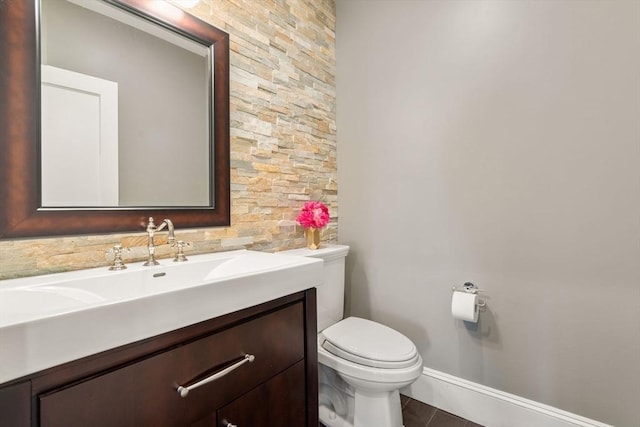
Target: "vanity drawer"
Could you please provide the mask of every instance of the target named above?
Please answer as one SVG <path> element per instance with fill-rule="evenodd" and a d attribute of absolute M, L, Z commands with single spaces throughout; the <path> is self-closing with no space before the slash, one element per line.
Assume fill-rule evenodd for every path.
<path fill-rule="evenodd" d="M 266 381 L 304 358 L 304 323 L 303 304 L 299 302 L 275 311 L 145 359 L 39 395 L 40 426 L 44 427 L 103 426 L 185 426 L 193 423 Z M 189 392 L 185 398 L 179 396 L 176 386 L 191 384 L 242 360 L 245 354 L 256 356 L 253 362 L 243 364 L 226 375 Z"/>

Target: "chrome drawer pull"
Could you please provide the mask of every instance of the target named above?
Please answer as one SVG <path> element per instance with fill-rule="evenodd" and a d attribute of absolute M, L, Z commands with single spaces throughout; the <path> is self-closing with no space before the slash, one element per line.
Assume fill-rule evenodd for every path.
<path fill-rule="evenodd" d="M 206 378 L 186 387 L 180 386 L 177 387 L 177 391 L 179 395 L 183 398 L 187 396 L 191 390 L 193 390 L 203 385 L 216 380 L 224 376 L 248 362 L 252 362 L 256 359 L 254 355 L 245 354 L 244 358 L 236 363 Z"/>

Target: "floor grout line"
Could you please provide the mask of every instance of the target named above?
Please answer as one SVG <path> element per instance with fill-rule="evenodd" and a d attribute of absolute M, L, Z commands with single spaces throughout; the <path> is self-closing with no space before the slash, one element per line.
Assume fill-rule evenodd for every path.
<path fill-rule="evenodd" d="M 438 409 L 436 409 L 431 415 L 431 416 L 427 422 L 425 426 L 426 427 L 428 427 L 430 423 L 433 419 L 435 416 L 435 415 L 438 411 Z"/>

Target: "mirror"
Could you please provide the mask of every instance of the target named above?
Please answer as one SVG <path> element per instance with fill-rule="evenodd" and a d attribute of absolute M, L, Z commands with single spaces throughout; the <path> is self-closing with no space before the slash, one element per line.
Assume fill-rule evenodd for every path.
<path fill-rule="evenodd" d="M 41 195 L 43 207 L 192 206 L 210 206 L 210 163 L 208 121 L 209 113 L 211 62 L 209 47 L 167 30 L 99 0 L 40 0 L 41 124 Z"/>
<path fill-rule="evenodd" d="M 80 24 L 74 36 L 67 15 L 50 14 L 50 8 L 60 3 L 76 14 L 97 13 L 84 7 L 85 1 L 41 0 L 43 2 L 0 2 L 0 138 L 0 237 L 19 237 L 140 231 L 149 216 L 171 218 L 178 228 L 229 225 L 230 212 L 229 185 L 229 42 L 227 34 L 167 3 L 153 0 L 102 0 L 95 2 L 102 11 L 92 19 L 105 20 L 104 12 L 117 17 L 116 25 L 136 20 L 137 39 L 154 38 L 154 48 L 148 46 L 137 52 L 111 52 L 111 58 L 96 55 L 110 49 L 94 41 L 80 57 L 95 56 L 92 64 L 78 65 L 75 58 L 60 59 L 69 53 L 61 47 L 79 38 L 84 24 L 98 34 L 96 22 Z M 115 136 L 117 148 L 108 155 L 115 167 L 103 167 L 104 161 L 89 154 L 109 152 L 97 130 L 80 135 L 81 146 L 71 145 L 76 130 L 69 131 L 66 122 L 92 123 L 95 119 L 65 120 L 51 97 L 70 77 L 78 85 L 71 93 L 86 93 L 85 80 L 97 80 L 99 87 L 116 86 L 115 114 L 117 130 L 98 119 L 94 128 Z M 153 59 L 155 65 L 133 67 L 139 74 L 129 79 L 140 84 L 152 82 L 144 95 L 125 93 L 126 82 L 112 72 L 118 63 L 135 63 L 145 51 L 175 51 L 189 59 L 177 60 L 163 56 Z M 60 40 L 51 36 L 57 19 L 64 21 L 68 35 Z M 89 149 L 80 162 L 75 161 L 79 152 L 86 149 L 87 135 L 97 135 L 93 150 Z M 56 174 L 76 166 L 90 166 L 70 177 L 56 178 Z M 151 98 L 160 108 L 154 111 L 152 105 L 135 105 L 136 98 Z M 76 109 L 64 112 L 73 117 L 89 108 L 81 101 Z M 195 64 L 191 69 L 173 70 L 173 64 L 191 62 Z M 165 122 L 182 124 L 193 119 L 181 128 L 162 128 Z M 47 144 L 57 132 L 63 135 L 56 144 Z M 161 86 L 175 89 L 168 95 L 156 90 Z M 69 191 L 75 180 L 86 186 Z M 157 97 L 174 101 L 161 103 Z M 105 176 L 111 176 L 111 181 L 100 181 Z M 50 187 L 59 181 L 53 194 Z M 192 88 L 184 82 L 197 82 Z M 57 156 L 50 157 L 58 146 Z M 65 109 L 72 103 L 62 102 Z M 69 99 L 64 92 L 59 98 Z M 54 123 L 53 131 L 46 123 Z M 152 136 L 144 142 L 144 134 Z M 102 103 L 95 110 L 104 110 Z"/>

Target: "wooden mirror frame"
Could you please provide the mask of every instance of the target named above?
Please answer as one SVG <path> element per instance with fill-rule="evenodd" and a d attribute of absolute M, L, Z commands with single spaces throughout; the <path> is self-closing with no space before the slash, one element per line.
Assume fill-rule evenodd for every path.
<path fill-rule="evenodd" d="M 152 7 L 153 0 L 102 0 L 208 46 L 213 46 L 213 80 L 212 115 L 213 123 L 210 127 L 210 134 L 213 139 L 212 152 L 214 161 L 211 175 L 213 179 L 213 207 L 179 208 L 74 208 L 52 209 L 40 207 L 40 96 L 39 29 L 39 0 L 0 1 L 0 238 L 8 238 L 143 231 L 149 216 L 159 219 L 170 218 L 178 228 L 221 226 L 230 225 L 229 126 L 229 35 L 172 5 L 170 12 Z"/>

